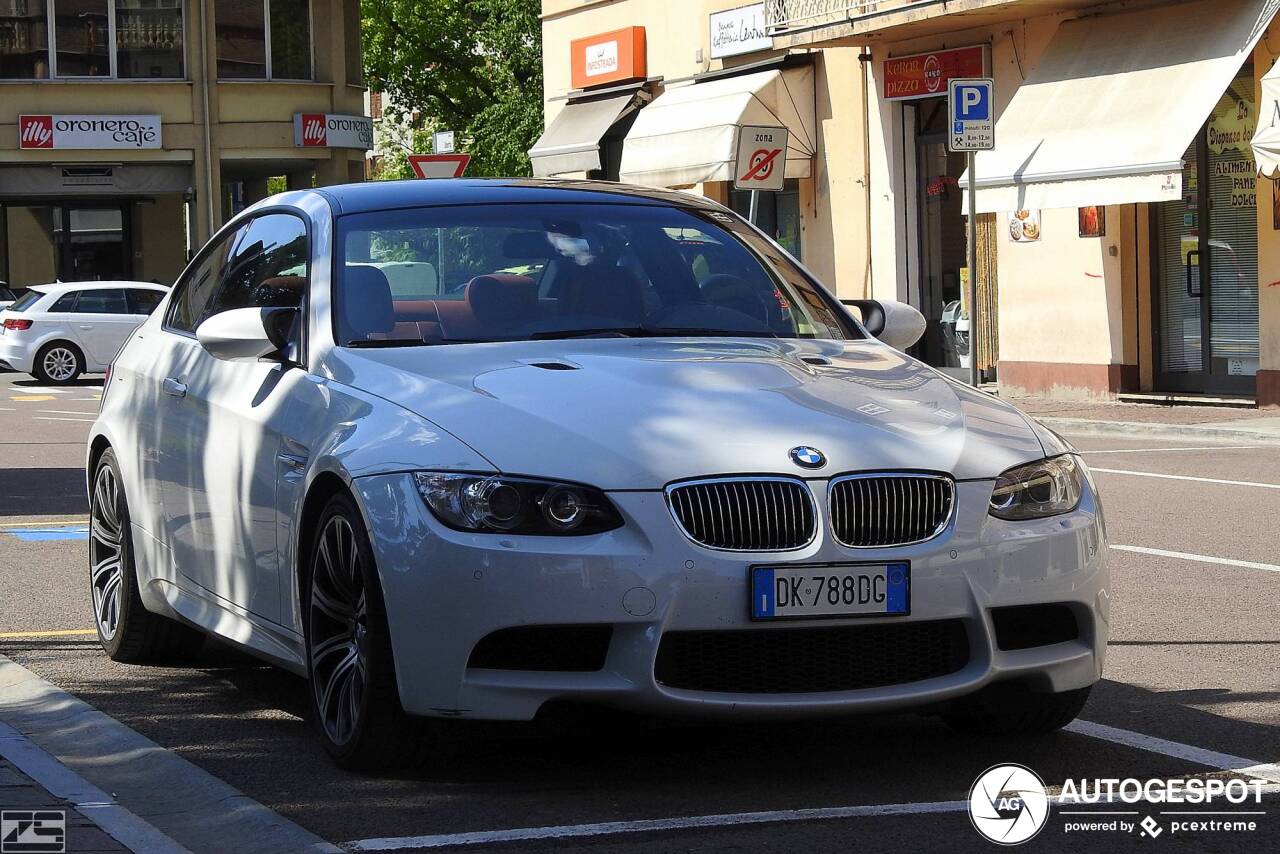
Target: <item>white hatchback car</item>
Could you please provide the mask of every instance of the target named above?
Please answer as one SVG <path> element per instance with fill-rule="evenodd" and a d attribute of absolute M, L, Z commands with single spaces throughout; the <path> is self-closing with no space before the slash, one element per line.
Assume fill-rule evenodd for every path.
<path fill-rule="evenodd" d="M 366 767 L 430 754 L 424 719 L 529 719 L 560 701 L 736 719 L 928 708 L 961 729 L 1007 735 L 1056 729 L 1074 718 L 1103 670 L 1110 590 L 1101 506 L 1084 464 L 1067 443 L 1005 403 L 955 381 L 902 353 L 923 331 L 920 313 L 896 303 L 862 302 L 860 323 L 782 248 L 721 205 L 686 194 L 591 182 L 454 180 L 375 183 L 284 193 L 245 211 L 213 238 L 115 362 L 89 444 L 91 603 L 101 645 L 117 661 L 179 655 L 210 633 L 306 677 L 323 745 L 340 764 Z M 424 280 L 393 287 L 386 265 L 410 263 L 396 275 Z"/>
<path fill-rule="evenodd" d="M 100 373 L 106 370 L 129 336 L 155 309 L 169 290 L 165 287 L 143 282 L 116 281 L 106 282 L 63 283 L 35 286 L 0 313 L 0 364 L 16 371 L 31 374 L 44 383 L 68 384 L 84 373 Z"/>

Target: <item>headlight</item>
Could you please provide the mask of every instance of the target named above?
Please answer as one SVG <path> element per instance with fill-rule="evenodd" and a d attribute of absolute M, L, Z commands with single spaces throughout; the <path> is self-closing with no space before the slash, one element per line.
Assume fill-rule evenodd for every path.
<path fill-rule="evenodd" d="M 1084 478 L 1080 463 L 1071 455 L 1061 455 L 1017 467 L 1004 472 L 997 480 L 990 501 L 990 515 L 1007 520 L 1023 520 L 1047 517 L 1072 511 L 1078 506 L 1083 490 Z"/>
<path fill-rule="evenodd" d="M 440 521 L 454 529 L 477 532 L 547 535 L 581 535 L 598 533 L 620 527 L 623 523 L 621 516 L 601 490 L 581 485 L 503 476 L 428 472 L 418 472 L 415 476 L 418 489 L 426 505 Z"/>

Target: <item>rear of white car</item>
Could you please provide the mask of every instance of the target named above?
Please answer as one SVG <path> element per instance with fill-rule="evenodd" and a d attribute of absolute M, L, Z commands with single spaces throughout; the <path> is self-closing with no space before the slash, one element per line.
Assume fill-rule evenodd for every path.
<path fill-rule="evenodd" d="M 83 373 L 104 372 L 130 335 L 146 318 L 167 292 L 164 287 L 138 282 L 96 282 L 37 286 L 0 314 L 0 362 L 13 370 L 31 374 L 43 382 L 60 384 L 72 382 Z"/>

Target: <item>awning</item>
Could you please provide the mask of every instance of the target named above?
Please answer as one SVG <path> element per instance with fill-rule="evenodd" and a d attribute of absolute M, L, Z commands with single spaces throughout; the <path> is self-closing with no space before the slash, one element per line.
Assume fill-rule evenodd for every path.
<path fill-rule="evenodd" d="M 996 150 L 977 154 L 978 212 L 1166 201 L 1182 198 L 1182 157 L 1261 36 L 1276 10 L 1278 0 L 1200 0 L 1190 3 L 1153 6 L 1140 11 L 1076 19 L 1062 23 L 1036 65 L 996 122 Z"/>
<path fill-rule="evenodd" d="M 719 78 L 667 90 L 640 113 L 625 139 L 620 170 L 622 182 L 664 187 L 682 187 L 708 181 L 732 181 L 739 126 L 786 126 L 790 134 L 784 174 L 789 178 L 810 177 L 815 146 L 815 115 L 812 65 L 807 65 Z"/>
<path fill-rule="evenodd" d="M 194 186 L 191 163 L 130 163 L 106 164 L 41 164 L 0 166 L 0 196 L 93 195 L 118 195 L 143 196 L 167 193 L 186 193 Z"/>
<path fill-rule="evenodd" d="M 1272 179 L 1280 178 L 1280 63 L 1276 63 L 1262 78 L 1262 94 L 1258 112 L 1258 125 L 1252 141 L 1252 147 L 1259 174 Z"/>
<path fill-rule="evenodd" d="M 638 89 L 624 94 L 587 100 L 571 101 L 562 108 L 544 133 L 529 151 L 534 175 L 541 177 L 561 176 L 601 169 L 600 142 L 613 125 L 646 103 L 648 95 Z"/>

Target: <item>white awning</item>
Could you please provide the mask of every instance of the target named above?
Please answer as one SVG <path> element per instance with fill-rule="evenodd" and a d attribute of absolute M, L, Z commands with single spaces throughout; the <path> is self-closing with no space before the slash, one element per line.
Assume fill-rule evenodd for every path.
<path fill-rule="evenodd" d="M 636 91 L 610 97 L 570 102 L 564 106 L 528 153 L 531 159 L 533 174 L 540 177 L 565 176 L 601 169 L 600 142 L 613 125 L 644 104 L 647 96 Z"/>
<path fill-rule="evenodd" d="M 1280 178 L 1280 63 L 1276 63 L 1262 78 L 1262 95 L 1258 111 L 1258 125 L 1252 141 L 1252 146 L 1259 173 L 1263 176 L 1274 179 Z"/>
<path fill-rule="evenodd" d="M 1182 157 L 1274 16 L 1279 0 L 1200 0 L 1111 15 L 1095 16 L 1063 22 L 1040 59 L 996 122 L 995 151 L 977 153 L 978 212 L 1151 202 L 1182 198 Z"/>
<path fill-rule="evenodd" d="M 708 181 L 732 181 L 739 126 L 785 126 L 790 134 L 784 175 L 789 178 L 810 177 L 815 146 L 815 113 L 812 65 L 779 70 L 775 69 L 706 81 L 667 90 L 640 113 L 625 139 L 619 176 L 623 182 L 663 187 L 686 186 Z"/>

